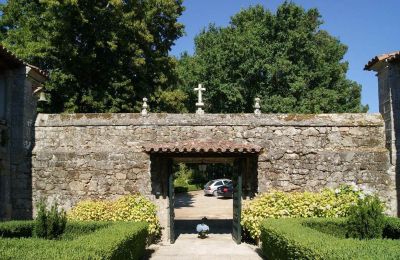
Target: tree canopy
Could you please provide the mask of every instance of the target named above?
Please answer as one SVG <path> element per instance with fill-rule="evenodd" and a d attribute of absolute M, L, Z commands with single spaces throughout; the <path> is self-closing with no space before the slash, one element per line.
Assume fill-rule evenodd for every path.
<path fill-rule="evenodd" d="M 144 1 L 134 0 L 10 0 L 1 6 L 0 31 L 0 42 L 19 57 L 50 72 L 50 79 L 46 86 L 46 90 L 50 95 L 50 102 L 46 110 L 53 112 L 127 112 L 138 111 L 143 97 L 150 97 L 150 105 L 154 104 L 156 109 L 175 109 L 184 110 L 184 107 L 175 106 L 187 97 L 181 90 L 172 89 L 177 79 L 175 69 L 176 59 L 169 57 L 168 53 L 175 40 L 183 34 L 183 25 L 176 21 L 183 11 L 182 0 L 148 0 Z"/>
<path fill-rule="evenodd" d="M 232 17 L 229 25 L 225 27 L 218 27 L 212 24 L 195 37 L 195 53 L 191 55 L 185 53 L 181 56 L 177 70 L 179 77 L 179 88 L 188 94 L 187 107 L 194 112 L 195 94 L 192 88 L 199 83 L 203 83 L 207 89 L 205 95 L 207 112 L 253 112 L 254 97 L 261 97 L 261 107 L 263 112 L 286 113 L 365 112 L 369 107 L 361 105 L 361 86 L 355 82 L 346 78 L 348 63 L 342 60 L 348 48 L 338 40 L 319 28 L 322 22 L 319 12 L 315 9 L 305 10 L 296 4 L 285 2 L 278 9 L 276 13 L 272 13 L 259 5 L 241 11 Z"/>

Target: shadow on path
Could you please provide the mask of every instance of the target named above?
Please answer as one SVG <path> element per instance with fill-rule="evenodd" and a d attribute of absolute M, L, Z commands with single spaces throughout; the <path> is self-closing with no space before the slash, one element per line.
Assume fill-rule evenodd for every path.
<path fill-rule="evenodd" d="M 190 193 L 177 193 L 179 194 L 175 194 L 174 203 L 174 208 L 179 209 L 179 208 L 188 207 L 193 207 L 194 201 L 194 195 Z"/>

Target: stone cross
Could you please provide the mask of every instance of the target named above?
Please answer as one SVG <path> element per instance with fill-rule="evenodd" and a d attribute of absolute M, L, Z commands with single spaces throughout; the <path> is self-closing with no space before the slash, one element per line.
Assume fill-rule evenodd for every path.
<path fill-rule="evenodd" d="M 143 101 L 141 114 L 142 116 L 146 116 L 147 114 L 147 107 L 148 109 L 147 100 L 148 102 L 147 98 L 143 98 Z"/>
<path fill-rule="evenodd" d="M 202 98 L 202 91 L 204 91 L 207 89 L 203 88 L 202 84 L 199 84 L 197 88 L 193 89 L 196 91 L 198 91 L 198 102 L 196 103 L 197 111 L 196 109 L 196 114 L 204 114 L 204 110 L 202 109 L 204 106 L 204 104 Z"/>

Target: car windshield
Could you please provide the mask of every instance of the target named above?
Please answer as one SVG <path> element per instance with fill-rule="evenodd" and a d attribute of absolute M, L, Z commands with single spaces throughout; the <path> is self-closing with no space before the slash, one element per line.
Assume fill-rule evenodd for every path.
<path fill-rule="evenodd" d="M 211 181 L 207 182 L 205 186 L 207 187 L 211 185 L 214 181 Z"/>

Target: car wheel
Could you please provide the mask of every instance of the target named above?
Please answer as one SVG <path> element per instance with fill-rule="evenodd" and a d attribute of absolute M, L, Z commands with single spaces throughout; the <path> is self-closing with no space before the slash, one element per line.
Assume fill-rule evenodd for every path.
<path fill-rule="evenodd" d="M 218 195 L 216 189 L 213 193 L 213 196 L 217 197 Z"/>

